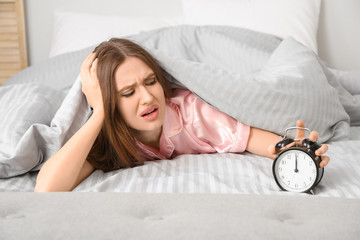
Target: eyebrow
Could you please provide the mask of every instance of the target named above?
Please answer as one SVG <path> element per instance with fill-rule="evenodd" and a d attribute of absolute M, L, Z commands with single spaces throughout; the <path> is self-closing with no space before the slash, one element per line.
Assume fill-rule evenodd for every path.
<path fill-rule="evenodd" d="M 121 93 L 122 91 L 127 89 L 130 88 L 134 87 L 136 84 L 137 83 L 132 83 L 134 84 L 127 85 L 122 88 L 121 89 L 117 91 L 117 93 Z M 154 77 L 155 77 L 155 73 L 151 72 L 153 73 L 148 74 L 143 80 L 143 82 Z"/>

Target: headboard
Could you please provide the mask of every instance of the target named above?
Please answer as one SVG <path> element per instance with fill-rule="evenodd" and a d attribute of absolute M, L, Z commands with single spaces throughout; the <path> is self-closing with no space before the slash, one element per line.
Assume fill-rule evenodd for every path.
<path fill-rule="evenodd" d="M 54 10 L 59 10 L 103 14 L 120 15 L 137 17 L 142 16 L 152 16 L 169 17 L 182 15 L 182 4 L 181 0 L 154 0 L 150 1 L 142 0 L 102 0 L 100 5 L 98 0 L 27 0 L 25 3 L 27 36 L 28 52 L 30 66 L 48 58 L 51 43 L 53 35 L 53 16 Z M 322 0 L 320 11 L 319 26 L 317 39 L 318 43 L 318 52 L 319 56 L 333 67 L 338 69 L 349 70 L 360 69 L 360 29 L 357 24 L 360 23 L 360 1 L 356 0 L 339 1 L 337 0 Z"/>

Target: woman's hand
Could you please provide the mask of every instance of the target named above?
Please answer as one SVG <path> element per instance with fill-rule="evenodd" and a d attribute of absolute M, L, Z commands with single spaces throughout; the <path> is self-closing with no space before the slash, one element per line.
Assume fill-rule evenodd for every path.
<path fill-rule="evenodd" d="M 97 76 L 97 68 L 98 60 L 94 58 L 96 58 L 96 54 L 94 53 L 90 53 L 84 61 L 81 67 L 81 75 L 82 87 L 82 91 L 85 95 L 87 100 L 90 107 L 93 108 L 94 112 L 99 112 L 103 113 L 104 111 L 103 101 L 101 89 L 99 84 L 99 80 Z"/>
<path fill-rule="evenodd" d="M 323 156 L 327 151 L 328 150 L 328 146 L 326 144 L 322 144 L 320 148 L 315 151 L 315 153 L 317 156 L 321 156 L 322 161 L 320 163 L 320 167 L 322 168 L 324 167 L 329 163 L 330 159 L 328 156 Z M 301 129 L 297 129 L 296 136 L 295 138 L 300 140 L 301 143 L 305 138 L 305 130 Z M 309 140 L 314 142 L 318 140 L 319 134 L 317 131 L 313 131 L 308 135 Z M 278 151 L 276 150 L 274 145 L 271 145 L 269 148 L 270 153 L 274 155 L 278 153 Z M 298 127 L 305 128 L 305 124 L 300 120 L 299 119 L 296 123 L 297 128 Z"/>

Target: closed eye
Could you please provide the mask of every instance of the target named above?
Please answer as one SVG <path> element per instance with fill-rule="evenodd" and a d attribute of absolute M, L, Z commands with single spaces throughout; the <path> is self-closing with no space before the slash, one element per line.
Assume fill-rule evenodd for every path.
<path fill-rule="evenodd" d="M 135 92 L 135 90 L 134 88 L 136 84 L 133 84 L 126 86 L 118 92 L 124 97 L 128 97 L 132 96 Z M 151 86 L 156 84 L 157 83 L 157 79 L 154 73 L 150 73 L 144 80 L 143 83 L 145 86 Z"/>
<path fill-rule="evenodd" d="M 149 86 L 153 85 L 157 82 L 156 78 L 152 78 L 152 79 L 146 82 L 145 85 Z"/>
<path fill-rule="evenodd" d="M 120 95 L 124 97 L 129 97 L 133 95 L 135 91 L 131 91 L 131 92 L 124 94 Z"/>

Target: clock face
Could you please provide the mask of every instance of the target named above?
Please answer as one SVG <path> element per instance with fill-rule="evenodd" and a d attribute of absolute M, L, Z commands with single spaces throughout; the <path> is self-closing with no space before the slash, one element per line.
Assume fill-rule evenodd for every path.
<path fill-rule="evenodd" d="M 302 150 L 298 149 L 289 149 L 279 154 L 279 155 L 275 160 L 273 168 L 273 172 L 276 180 L 279 186 L 284 190 L 295 192 L 304 192 L 310 190 L 314 184 L 317 178 L 318 172 L 317 166 L 311 156 L 306 152 Z"/>

